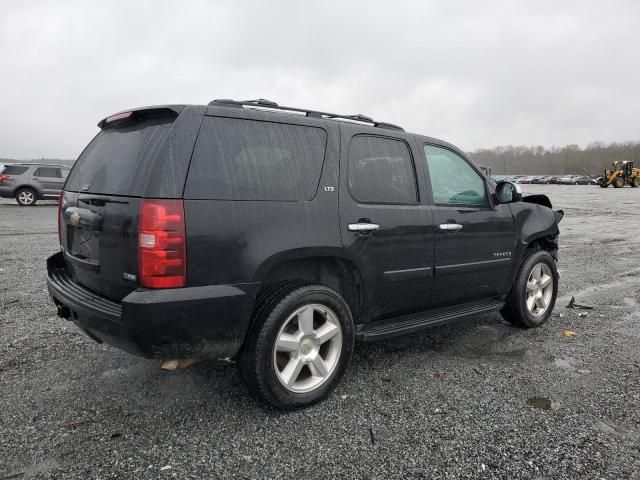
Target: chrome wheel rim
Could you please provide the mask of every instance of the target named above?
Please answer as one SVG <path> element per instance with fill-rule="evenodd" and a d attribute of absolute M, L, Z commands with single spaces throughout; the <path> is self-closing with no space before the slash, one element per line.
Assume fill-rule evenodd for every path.
<path fill-rule="evenodd" d="M 34 199 L 34 196 L 32 192 L 26 191 L 22 191 L 24 192 L 20 192 L 18 196 L 21 203 L 25 204 L 29 204 L 33 203 Z"/>
<path fill-rule="evenodd" d="M 534 266 L 529 275 L 527 282 L 527 288 L 526 305 L 529 313 L 535 317 L 540 317 L 546 313 L 550 305 L 553 293 L 553 277 L 551 269 L 546 263 L 539 263 Z"/>
<path fill-rule="evenodd" d="M 332 375 L 338 364 L 342 348 L 342 330 L 337 315 L 329 308 L 320 304 L 309 304 L 299 308 L 287 318 L 277 335 L 273 351 L 273 368 L 280 383 L 288 390 L 295 393 L 307 393 L 319 387 Z"/>

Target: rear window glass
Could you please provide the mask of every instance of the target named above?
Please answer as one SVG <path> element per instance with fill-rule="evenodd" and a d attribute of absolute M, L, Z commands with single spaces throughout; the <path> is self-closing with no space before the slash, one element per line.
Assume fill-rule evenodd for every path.
<path fill-rule="evenodd" d="M 322 168 L 327 138 L 326 132 L 319 128 L 270 122 L 214 117 L 205 117 L 195 148 L 189 172 L 184 198 L 197 199 L 253 200 L 291 201 L 310 200 L 315 196 Z"/>
<path fill-rule="evenodd" d="M 21 175 L 27 171 L 29 167 L 25 167 L 9 165 L 5 165 L 3 169 L 1 165 L 0 168 L 0 173 L 8 175 Z"/>
<path fill-rule="evenodd" d="M 99 194 L 142 196 L 148 177 L 156 174 L 157 161 L 160 156 L 167 153 L 165 150 L 169 131 L 174 118 L 164 117 L 103 129 L 93 140 L 78 159 L 69 175 L 65 188 L 69 191 L 80 191 Z"/>

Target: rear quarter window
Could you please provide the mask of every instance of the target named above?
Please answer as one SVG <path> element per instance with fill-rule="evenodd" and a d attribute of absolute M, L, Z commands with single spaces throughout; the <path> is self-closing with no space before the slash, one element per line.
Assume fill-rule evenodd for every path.
<path fill-rule="evenodd" d="M 320 128 L 271 122 L 217 117 L 205 117 L 196 143 L 185 190 L 185 198 L 195 199 L 287 201 L 298 201 L 311 200 L 316 194 L 322 168 L 327 140 L 327 133 Z"/>

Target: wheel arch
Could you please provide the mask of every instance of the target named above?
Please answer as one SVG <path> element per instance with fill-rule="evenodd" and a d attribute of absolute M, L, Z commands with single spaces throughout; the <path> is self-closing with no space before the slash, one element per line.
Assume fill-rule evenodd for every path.
<path fill-rule="evenodd" d="M 365 297 L 365 287 L 361 270 L 353 260 L 345 255 L 341 248 L 322 248 L 320 249 L 298 249 L 280 253 L 269 258 L 258 268 L 253 281 L 261 284 L 256 296 L 266 291 L 273 285 L 286 282 L 294 282 L 314 284 L 321 284 L 333 289 L 340 293 L 349 306 L 355 322 L 357 321 L 363 308 L 362 302 Z"/>
<path fill-rule="evenodd" d="M 42 198 L 42 192 L 37 188 L 30 184 L 23 184 L 14 188 L 12 192 L 13 197 L 15 197 L 20 190 L 25 189 L 29 189 L 35 192 L 38 200 Z"/>

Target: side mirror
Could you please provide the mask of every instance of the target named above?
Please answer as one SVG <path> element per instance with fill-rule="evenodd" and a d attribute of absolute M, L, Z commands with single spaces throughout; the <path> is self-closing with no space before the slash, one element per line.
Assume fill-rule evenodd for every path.
<path fill-rule="evenodd" d="M 503 204 L 508 203 L 517 202 L 522 200 L 522 193 L 521 189 L 519 185 L 511 182 L 503 181 L 498 183 L 496 187 L 495 194 L 498 203 Z"/>

